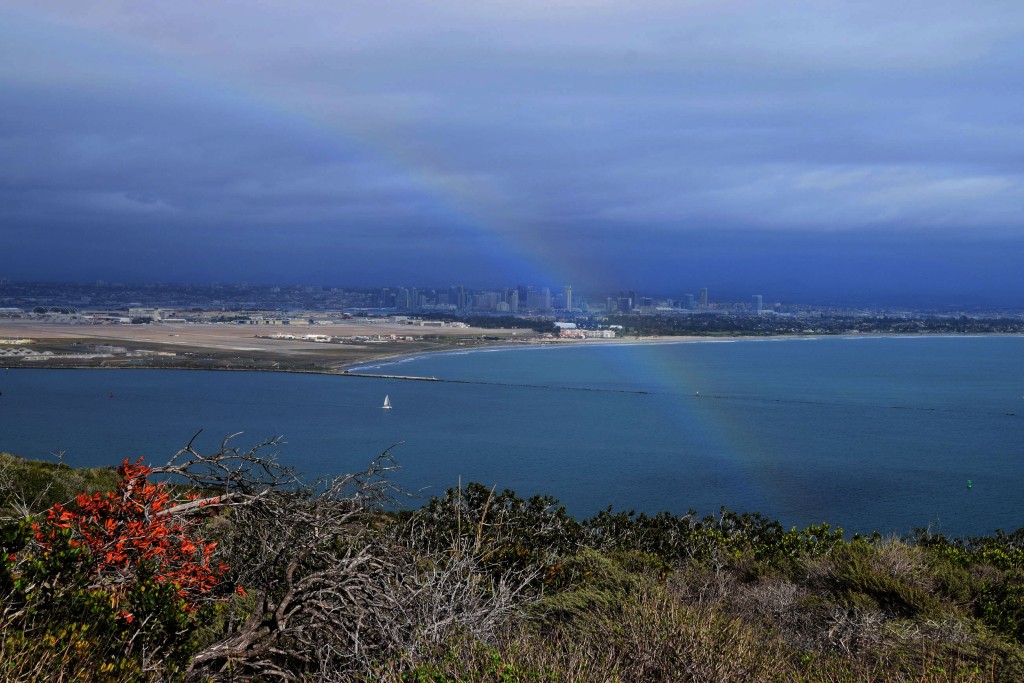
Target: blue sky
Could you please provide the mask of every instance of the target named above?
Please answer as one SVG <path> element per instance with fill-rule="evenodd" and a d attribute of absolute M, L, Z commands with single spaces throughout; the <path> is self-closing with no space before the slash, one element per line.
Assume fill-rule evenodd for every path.
<path fill-rule="evenodd" d="M 924 301 L 1024 306 L 1024 4 L 1018 2 L 830 2 L 535 0 L 392 2 L 51 2 L 2 1 L 0 17 L 0 277 L 26 279 L 296 282 L 314 284 L 493 284 L 513 282 L 682 293 L 704 286 L 739 297 L 760 291 L 771 299 Z"/>

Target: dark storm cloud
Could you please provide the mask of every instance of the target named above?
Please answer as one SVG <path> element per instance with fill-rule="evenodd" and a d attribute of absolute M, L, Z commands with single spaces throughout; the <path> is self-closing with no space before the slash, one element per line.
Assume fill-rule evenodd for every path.
<path fill-rule="evenodd" d="M 11 3 L 0 24 L 0 230 L 0 270 L 19 277 L 123 268 L 128 247 L 149 264 L 136 270 L 176 275 L 183 257 L 199 254 L 194 279 L 212 262 L 230 270 L 209 279 L 241 278 L 271 258 L 279 265 L 266 279 L 402 279 L 408 273 L 436 281 L 541 276 L 599 285 L 629 278 L 667 288 L 679 279 L 664 273 L 683 263 L 693 275 L 781 282 L 774 274 L 804 270 L 813 286 L 845 287 L 856 274 L 902 257 L 909 275 L 900 279 L 886 269 L 887 286 L 928 286 L 953 277 L 998 288 L 981 254 L 1019 253 L 1024 225 L 1024 7 L 1017 2 L 629 2 L 322 2 L 309 0 L 280 6 L 235 2 L 145 6 L 123 2 Z M 88 254 L 91 264 L 71 263 L 75 254 Z"/>

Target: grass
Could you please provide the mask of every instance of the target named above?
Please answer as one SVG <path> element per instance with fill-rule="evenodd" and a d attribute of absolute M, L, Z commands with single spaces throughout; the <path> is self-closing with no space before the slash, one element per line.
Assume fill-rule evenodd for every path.
<path fill-rule="evenodd" d="M 473 580 L 511 570 L 533 578 L 531 587 L 497 629 L 447 629 L 395 648 L 382 640 L 374 659 L 336 679 L 406 683 L 595 683 L 643 681 L 770 681 L 992 683 L 1024 680 L 1024 531 L 962 540 L 934 536 L 846 538 L 828 526 L 792 531 L 759 516 L 724 512 L 719 517 L 603 513 L 592 520 L 573 520 L 549 498 L 524 499 L 472 485 L 435 500 L 419 512 L 377 517 L 373 530 L 391 535 L 394 553 L 413 554 L 448 544 L 476 554 L 482 570 Z M 50 623 L 27 624 L 0 598 L 0 681 L 45 680 L 169 680 L 177 673 L 139 675 L 137 659 L 99 661 L 89 655 L 88 625 L 66 618 L 67 633 Z M 117 477 L 112 469 L 81 470 L 0 454 L 0 504 L 9 515 L 22 511 L 36 513 L 79 492 L 111 489 Z M 214 644 L 258 607 L 258 599 L 237 597 L 193 635 L 204 646 Z M 284 671 L 284 680 L 319 680 L 317 670 Z M 229 672 L 213 680 L 232 680 Z"/>
<path fill-rule="evenodd" d="M 18 514 L 19 508 L 34 513 L 47 509 L 55 503 L 64 503 L 74 499 L 77 494 L 113 490 L 116 480 L 116 467 L 102 468 L 72 468 L 60 462 L 48 462 L 29 460 L 4 452 L 0 452 L 0 516 L 7 517 Z"/>

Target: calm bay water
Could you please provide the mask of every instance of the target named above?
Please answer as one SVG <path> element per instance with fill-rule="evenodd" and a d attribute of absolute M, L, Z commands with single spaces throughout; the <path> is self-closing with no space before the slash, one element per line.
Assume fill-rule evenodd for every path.
<path fill-rule="evenodd" d="M 312 475 L 358 469 L 391 444 L 402 469 L 395 477 L 408 489 L 434 495 L 462 480 L 556 496 L 576 515 L 589 515 L 609 505 L 624 509 L 716 512 L 720 507 L 764 513 L 790 526 L 827 521 L 851 531 L 905 532 L 925 525 L 955 535 L 1024 527 L 1024 337 L 959 337 L 768 340 L 524 349 L 424 356 L 377 368 L 387 373 L 436 377 L 447 382 L 415 382 L 331 376 L 173 371 L 0 370 L 0 449 L 40 459 L 60 450 L 70 465 L 107 465 L 138 454 L 160 463 L 203 428 L 198 445 L 212 451 L 227 434 L 242 431 L 235 443 L 248 446 L 268 436 L 283 435 L 282 459 Z M 380 410 L 386 393 L 396 408 Z"/>

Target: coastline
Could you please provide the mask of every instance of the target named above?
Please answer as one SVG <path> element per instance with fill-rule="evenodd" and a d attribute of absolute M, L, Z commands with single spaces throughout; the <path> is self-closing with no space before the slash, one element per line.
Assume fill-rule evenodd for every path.
<path fill-rule="evenodd" d="M 146 356 L 136 357 L 127 362 L 113 362 L 109 359 L 94 358 L 86 360 L 55 355 L 46 360 L 28 362 L 0 357 L 0 369 L 151 370 L 193 370 L 227 372 L 268 372 L 327 375 L 372 378 L 394 378 L 430 381 L 430 377 L 393 374 L 381 371 L 425 356 L 450 355 L 505 351 L 705 343 L 812 341 L 823 339 L 841 339 L 852 340 L 901 338 L 906 339 L 1006 337 L 1024 338 L 1024 334 L 988 333 L 936 334 L 874 333 L 850 334 L 794 334 L 772 335 L 739 334 L 725 335 L 667 335 L 597 339 L 484 338 L 486 330 L 472 330 L 481 337 L 454 346 L 449 339 L 414 342 L 416 348 L 407 349 L 363 347 L 355 348 L 337 345 L 304 344 L 263 351 L 266 358 L 255 356 L 246 363 L 231 365 L 222 358 L 257 349 L 232 346 L 208 347 L 195 340 L 182 340 L 175 343 L 208 356 L 200 359 L 181 356 L 171 358 Z M 93 341 L 115 340 L 121 344 L 132 345 L 132 338 L 123 335 L 123 329 L 118 336 L 97 334 L 87 338 Z M 37 334 L 40 345 L 58 340 Z M 138 339 L 142 347 L 154 345 L 148 340 Z M 345 351 L 349 357 L 345 358 L 339 351 Z"/>
<path fill-rule="evenodd" d="M 498 343 L 488 346 L 483 345 L 472 348 L 453 350 L 440 350 L 396 355 L 363 361 L 344 366 L 345 374 L 364 377 L 381 376 L 364 370 L 399 364 L 426 356 L 461 355 L 501 351 L 519 351 L 549 349 L 568 349 L 581 347 L 659 345 L 701 343 L 771 342 L 792 341 L 816 341 L 824 339 L 862 340 L 873 339 L 918 339 L 1003 337 L 1024 338 L 1024 334 L 1005 334 L 1001 333 L 983 334 L 922 334 L 872 333 L 868 334 L 759 335 L 699 336 L 692 335 L 680 336 L 660 336 L 633 338 L 580 340 L 538 340 L 516 344 Z M 409 377 L 415 379 L 432 379 L 428 378 Z"/>

